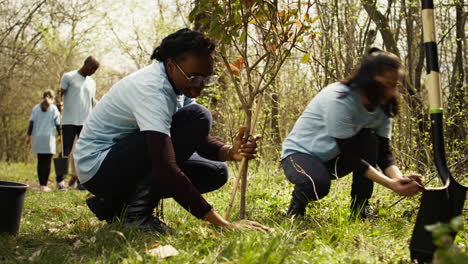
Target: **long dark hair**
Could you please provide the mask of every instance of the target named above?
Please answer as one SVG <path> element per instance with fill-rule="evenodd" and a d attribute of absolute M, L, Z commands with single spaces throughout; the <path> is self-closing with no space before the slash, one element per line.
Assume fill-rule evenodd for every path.
<path fill-rule="evenodd" d="M 385 95 L 385 91 L 386 87 L 376 80 L 375 77 L 381 75 L 389 71 L 397 71 L 401 77 L 404 73 L 404 68 L 399 57 L 392 53 L 391 52 L 383 51 L 377 48 L 371 48 L 364 56 L 361 62 L 351 76 L 350 76 L 340 82 L 354 89 L 358 89 L 370 100 L 376 107 Z M 391 117 L 396 116 L 399 110 L 399 97 L 389 99 L 388 104 L 382 105 L 385 114 Z"/>
<path fill-rule="evenodd" d="M 202 33 L 188 29 L 189 28 L 179 29 L 178 31 L 167 36 L 163 39 L 161 43 L 158 47 L 154 49 L 151 59 L 155 59 L 163 62 L 169 59 L 179 60 L 184 56 L 190 54 L 200 56 L 205 56 L 209 55 L 214 51 L 215 47 L 214 42 Z"/>

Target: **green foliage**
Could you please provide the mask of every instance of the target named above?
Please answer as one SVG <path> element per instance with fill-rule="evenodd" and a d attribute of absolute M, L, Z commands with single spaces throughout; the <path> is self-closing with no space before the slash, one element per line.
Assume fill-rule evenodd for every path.
<path fill-rule="evenodd" d="M 453 240 L 453 234 L 459 232 L 464 232 L 464 217 L 460 215 L 451 219 L 449 223 L 438 223 L 431 225 L 426 226 L 426 229 L 432 233 L 434 240 L 434 242 L 437 247 L 437 249 L 434 255 L 434 263 L 436 264 L 440 263 L 451 264 L 455 264 L 468 263 L 468 255 L 467 251 L 463 252 L 459 245 L 457 245 L 460 241 L 457 236 L 457 239 Z"/>

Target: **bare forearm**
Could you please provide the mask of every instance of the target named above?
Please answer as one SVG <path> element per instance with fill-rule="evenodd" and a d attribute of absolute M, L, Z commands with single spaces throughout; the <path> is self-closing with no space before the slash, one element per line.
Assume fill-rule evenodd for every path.
<path fill-rule="evenodd" d="M 386 168 L 384 172 L 386 176 L 387 176 L 393 179 L 398 179 L 403 177 L 403 175 L 402 173 L 397 166 L 393 165 L 392 165 L 387 168 Z"/>
<path fill-rule="evenodd" d="M 369 166 L 367 170 L 365 172 L 365 176 L 369 179 L 382 185 L 390 189 L 392 189 L 393 179 L 387 177 L 380 172 L 378 170 L 371 166 Z"/>

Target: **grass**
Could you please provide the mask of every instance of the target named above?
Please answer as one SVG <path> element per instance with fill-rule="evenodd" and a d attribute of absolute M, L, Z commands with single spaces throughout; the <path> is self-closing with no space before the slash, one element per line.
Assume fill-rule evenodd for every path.
<path fill-rule="evenodd" d="M 349 210 L 350 176 L 334 181 L 330 194 L 324 199 L 309 206 L 305 220 L 292 220 L 285 217 L 292 187 L 277 167 L 260 166 L 252 175 L 248 188 L 248 212 L 249 218 L 274 228 L 274 232 L 241 231 L 229 232 L 218 229 L 195 218 L 186 212 L 171 199 L 164 202 L 165 222 L 178 231 L 174 234 L 163 236 L 144 234 L 116 223 L 109 225 L 98 221 L 87 208 L 84 201 L 89 193 L 74 190 L 43 193 L 37 191 L 38 185 L 35 174 L 35 164 L 12 164 L 0 163 L 0 179 L 28 183 L 32 187 L 27 191 L 20 231 L 17 236 L 0 235 L 0 263 L 20 263 L 24 262 L 47 263 L 253 263 L 410 263 L 408 246 L 419 202 L 417 198 L 405 199 L 393 207 L 388 207 L 400 198 L 381 186 L 376 186 L 372 201 L 378 211 L 378 218 L 371 220 L 349 221 Z M 218 212 L 225 213 L 233 183 L 231 172 L 231 180 L 223 188 L 205 196 Z M 173 246 L 180 252 L 177 256 L 161 259 L 150 255 L 145 252 L 156 243 Z M 456 244 L 467 252 L 468 232 L 461 232 L 456 239 Z M 53 187 L 54 174 L 49 179 Z M 233 212 L 238 212 L 238 208 L 234 208 Z"/>

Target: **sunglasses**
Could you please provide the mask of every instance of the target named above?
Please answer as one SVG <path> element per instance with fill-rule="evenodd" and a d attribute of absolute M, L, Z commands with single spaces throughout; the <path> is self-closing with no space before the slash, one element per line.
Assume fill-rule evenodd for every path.
<path fill-rule="evenodd" d="M 188 77 L 186 73 L 182 70 L 178 64 L 174 63 L 181 73 L 185 76 L 188 81 L 188 85 L 191 87 L 202 87 L 200 86 L 207 87 L 212 86 L 216 84 L 216 82 L 219 78 L 219 76 L 215 75 L 211 75 L 206 77 L 200 76 L 194 76 Z"/>

